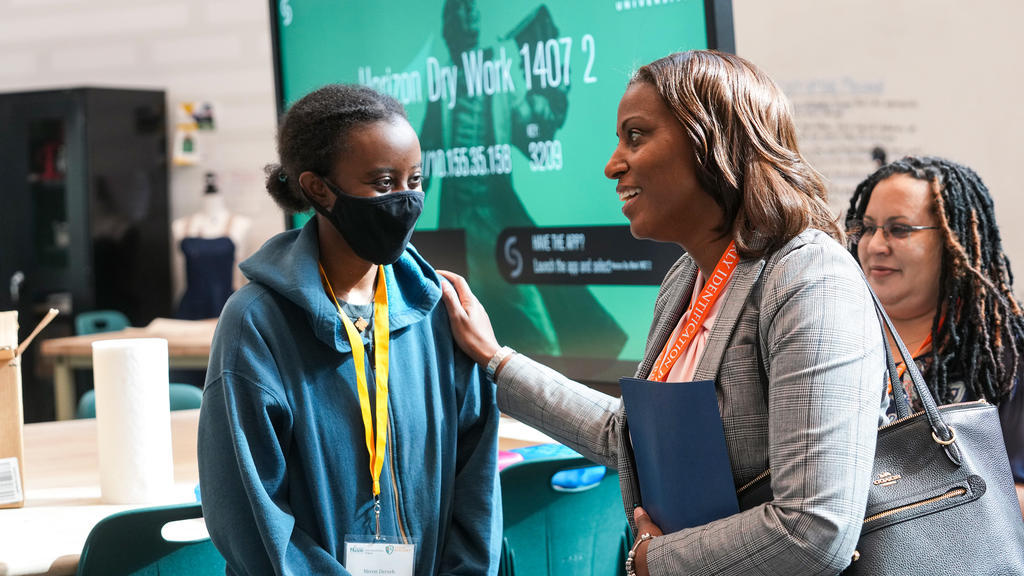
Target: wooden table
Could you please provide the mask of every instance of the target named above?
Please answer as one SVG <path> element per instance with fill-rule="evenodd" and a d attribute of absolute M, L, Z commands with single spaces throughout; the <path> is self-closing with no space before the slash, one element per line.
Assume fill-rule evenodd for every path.
<path fill-rule="evenodd" d="M 74 418 L 76 405 L 74 381 L 74 368 L 92 368 L 92 343 L 100 340 L 142 338 L 165 338 L 168 342 L 168 363 L 170 368 L 207 369 L 212 340 L 217 320 L 186 321 L 158 318 L 142 329 L 133 327 L 118 331 L 43 340 L 40 345 L 40 355 L 54 359 L 54 392 L 57 421 Z"/>
<path fill-rule="evenodd" d="M 79 554 L 92 527 L 106 516 L 139 506 L 105 504 L 101 501 L 96 419 L 77 420 L 28 424 L 24 430 L 25 455 L 24 474 L 26 503 L 24 508 L 0 510 L 0 576 L 35 574 L 74 575 L 77 568 Z M 174 488 L 159 505 L 195 501 L 194 489 L 199 479 L 196 451 L 199 410 L 171 412 L 172 445 L 174 464 Z"/>
<path fill-rule="evenodd" d="M 47 575 L 74 575 L 80 553 L 91 528 L 106 516 L 138 506 L 103 504 L 101 498 L 96 419 L 83 419 L 30 424 L 24 428 L 25 461 L 24 467 L 26 504 L 24 508 L 0 510 L 0 576 Z M 172 444 L 174 464 L 174 489 L 166 498 L 165 504 L 194 501 L 198 474 L 197 451 L 198 409 L 171 412 Z M 499 448 L 503 450 L 552 441 L 541 433 L 510 418 L 502 417 L 499 426 Z"/>

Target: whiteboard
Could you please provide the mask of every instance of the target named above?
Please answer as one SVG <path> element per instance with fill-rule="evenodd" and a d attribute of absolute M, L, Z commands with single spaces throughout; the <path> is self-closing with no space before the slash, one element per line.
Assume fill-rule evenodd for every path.
<path fill-rule="evenodd" d="M 1024 271 L 1024 227 L 1014 222 L 1024 207 L 1018 176 L 1024 164 L 1019 137 L 1024 133 L 1024 102 L 1020 72 L 1024 46 L 1024 3 L 1002 0 L 774 0 L 733 0 L 736 52 L 764 69 L 787 93 L 795 107 L 801 149 L 810 162 L 828 178 L 832 207 L 844 214 L 855 185 L 875 169 L 870 150 L 880 144 L 891 161 L 907 154 L 939 155 L 964 164 L 976 170 L 992 192 L 1005 250 L 1019 275 Z"/>

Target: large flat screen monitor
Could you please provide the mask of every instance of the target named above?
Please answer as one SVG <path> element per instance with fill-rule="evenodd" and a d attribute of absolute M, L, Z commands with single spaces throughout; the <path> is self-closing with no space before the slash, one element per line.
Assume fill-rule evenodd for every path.
<path fill-rule="evenodd" d="M 675 51 L 698 48 L 733 49 L 731 7 L 729 0 L 569 0 L 529 1 L 487 0 L 270 0 L 279 111 L 318 86 L 333 82 L 361 83 L 391 94 L 403 103 L 422 143 L 426 204 L 411 243 L 437 267 L 462 272 L 487 309 L 499 341 L 587 383 L 612 383 L 633 372 L 642 356 L 658 285 L 665 272 L 682 252 L 678 246 L 632 239 L 613 183 L 602 172 L 616 144 L 616 107 L 630 75 L 638 66 Z M 288 225 L 301 225 L 309 215 L 294 215 Z"/>

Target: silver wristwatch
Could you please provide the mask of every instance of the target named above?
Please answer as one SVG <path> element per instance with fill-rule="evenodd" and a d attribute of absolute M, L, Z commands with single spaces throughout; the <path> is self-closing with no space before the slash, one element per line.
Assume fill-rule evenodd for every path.
<path fill-rule="evenodd" d="M 503 346 L 492 356 L 486 366 L 486 375 L 491 381 L 495 381 L 495 372 L 502 362 L 508 357 L 516 353 L 515 350 L 507 346 Z"/>

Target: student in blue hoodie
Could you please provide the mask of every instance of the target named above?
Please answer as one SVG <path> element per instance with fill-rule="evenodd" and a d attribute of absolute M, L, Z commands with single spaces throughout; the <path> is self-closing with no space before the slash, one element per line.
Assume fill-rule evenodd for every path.
<path fill-rule="evenodd" d="M 496 464 L 498 415 L 494 389 L 480 375 L 477 365 L 455 346 L 441 296 L 441 279 L 408 242 L 423 204 L 420 146 L 400 103 L 359 85 L 328 85 L 298 100 L 284 117 L 278 133 L 279 165 L 268 166 L 267 189 L 281 207 L 293 213 L 314 208 L 317 214 L 303 228 L 278 234 L 240 266 L 250 282 L 229 299 L 220 317 L 212 349 L 199 427 L 199 463 L 204 514 L 212 539 L 227 561 L 229 574 L 496 574 L 501 534 L 500 498 Z"/>

